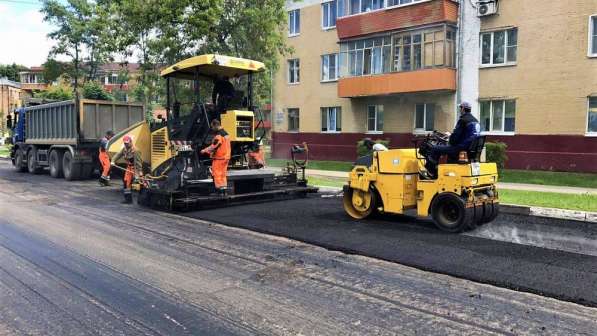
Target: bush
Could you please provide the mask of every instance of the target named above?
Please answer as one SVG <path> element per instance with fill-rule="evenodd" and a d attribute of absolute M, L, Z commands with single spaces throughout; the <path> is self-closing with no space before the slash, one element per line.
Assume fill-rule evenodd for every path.
<path fill-rule="evenodd" d="M 508 159 L 506 154 L 507 144 L 500 142 L 491 143 L 493 142 L 486 142 L 486 162 L 495 162 L 500 170 L 504 168 L 505 164 Z"/>
<path fill-rule="evenodd" d="M 114 100 L 114 97 L 109 93 L 104 90 L 103 86 L 98 83 L 94 81 L 89 81 L 84 84 L 83 89 L 83 98 L 89 99 L 100 100 Z"/>
<path fill-rule="evenodd" d="M 367 139 L 363 139 L 357 142 L 357 156 L 360 157 L 367 155 L 368 155 L 372 152 L 364 145 L 364 141 Z M 389 148 L 390 143 L 390 139 L 378 139 L 376 140 L 372 140 L 376 143 L 380 143 Z"/>
<path fill-rule="evenodd" d="M 68 88 L 61 86 L 51 86 L 47 91 L 42 91 L 33 95 L 37 98 L 41 98 L 51 100 L 55 100 L 60 101 L 69 100 L 73 99 L 73 92 Z"/>

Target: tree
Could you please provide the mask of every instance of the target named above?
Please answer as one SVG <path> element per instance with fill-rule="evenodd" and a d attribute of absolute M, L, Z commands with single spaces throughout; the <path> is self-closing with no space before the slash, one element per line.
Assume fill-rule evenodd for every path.
<path fill-rule="evenodd" d="M 58 86 L 51 86 L 48 90 L 39 92 L 40 93 L 35 94 L 35 98 L 41 98 L 60 101 L 69 100 L 73 99 L 73 92 L 64 86 L 56 85 Z"/>
<path fill-rule="evenodd" d="M 104 90 L 103 86 L 95 81 L 89 81 L 84 84 L 83 89 L 83 97 L 87 99 L 102 100 L 114 100 L 114 97 L 109 93 Z"/>
<path fill-rule="evenodd" d="M 20 80 L 19 76 L 19 72 L 28 70 L 28 68 L 22 65 L 18 65 L 14 63 L 10 65 L 4 65 L 0 64 L 0 77 L 5 77 L 13 81 L 19 82 Z"/>
<path fill-rule="evenodd" d="M 46 83 L 50 83 L 56 81 L 61 76 L 65 74 L 72 76 L 74 75 L 72 67 L 68 64 L 63 62 L 56 61 L 56 60 L 49 57 L 43 65 L 43 78 Z"/>

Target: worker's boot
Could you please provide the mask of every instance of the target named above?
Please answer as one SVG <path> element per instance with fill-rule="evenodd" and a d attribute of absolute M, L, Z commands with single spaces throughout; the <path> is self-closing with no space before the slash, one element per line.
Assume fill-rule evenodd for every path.
<path fill-rule="evenodd" d="M 227 195 L 227 189 L 225 188 L 220 188 L 219 191 L 219 195 L 222 197 L 226 197 Z"/>
<path fill-rule="evenodd" d="M 129 191 L 125 191 L 124 194 L 124 200 L 120 203 L 125 204 L 132 204 L 133 202 L 132 197 L 132 193 Z"/>
<path fill-rule="evenodd" d="M 101 186 L 109 186 L 109 176 L 108 178 L 104 176 L 101 176 L 99 180 L 100 187 Z"/>

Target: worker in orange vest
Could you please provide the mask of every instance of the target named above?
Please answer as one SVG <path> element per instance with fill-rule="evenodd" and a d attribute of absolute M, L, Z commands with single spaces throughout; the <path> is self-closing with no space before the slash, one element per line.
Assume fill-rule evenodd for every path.
<path fill-rule="evenodd" d="M 108 186 L 110 181 L 110 173 L 111 163 L 109 155 L 107 150 L 110 139 L 114 136 L 114 131 L 108 130 L 105 135 L 100 141 L 99 155 L 99 159 L 102 169 L 100 178 L 99 182 L 101 186 Z"/>
<path fill-rule="evenodd" d="M 223 196 L 225 196 L 227 191 L 227 174 L 228 164 L 231 157 L 231 146 L 228 134 L 222 127 L 219 120 L 215 119 L 211 121 L 211 127 L 215 135 L 211 145 L 201 150 L 201 154 L 209 154 L 212 160 L 212 174 L 216 190 Z"/>
<path fill-rule="evenodd" d="M 132 137 L 126 134 L 123 138 L 124 147 L 120 152 L 113 157 L 111 164 L 115 165 L 120 158 L 124 159 L 127 165 L 123 180 L 123 190 L 124 200 L 122 203 L 128 204 L 132 203 L 132 184 L 136 176 L 137 177 L 143 177 L 142 166 L 142 160 L 140 152 L 136 150 L 132 142 Z"/>

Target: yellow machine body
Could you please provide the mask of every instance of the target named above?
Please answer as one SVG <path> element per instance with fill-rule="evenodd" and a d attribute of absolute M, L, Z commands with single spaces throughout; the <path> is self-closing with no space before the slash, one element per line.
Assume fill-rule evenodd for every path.
<path fill-rule="evenodd" d="M 221 115 L 221 119 L 222 127 L 229 133 L 230 141 L 237 142 L 251 142 L 255 141 L 254 128 L 255 130 L 254 113 L 251 111 L 230 110 Z"/>
<path fill-rule="evenodd" d="M 349 174 L 348 184 L 345 188 L 344 206 L 347 213 L 358 220 L 368 216 L 374 211 L 397 214 L 404 214 L 407 210 L 416 209 L 417 215 L 424 217 L 431 214 L 434 200 L 441 194 L 449 193 L 462 199 L 465 208 L 483 207 L 486 203 L 495 205 L 499 202 L 496 187 L 498 176 L 496 163 L 440 164 L 438 168 L 438 178 L 433 180 L 421 179 L 419 173 L 423 166 L 414 149 L 396 149 L 385 151 L 374 152 L 370 161 L 365 163 L 359 160 Z"/>

